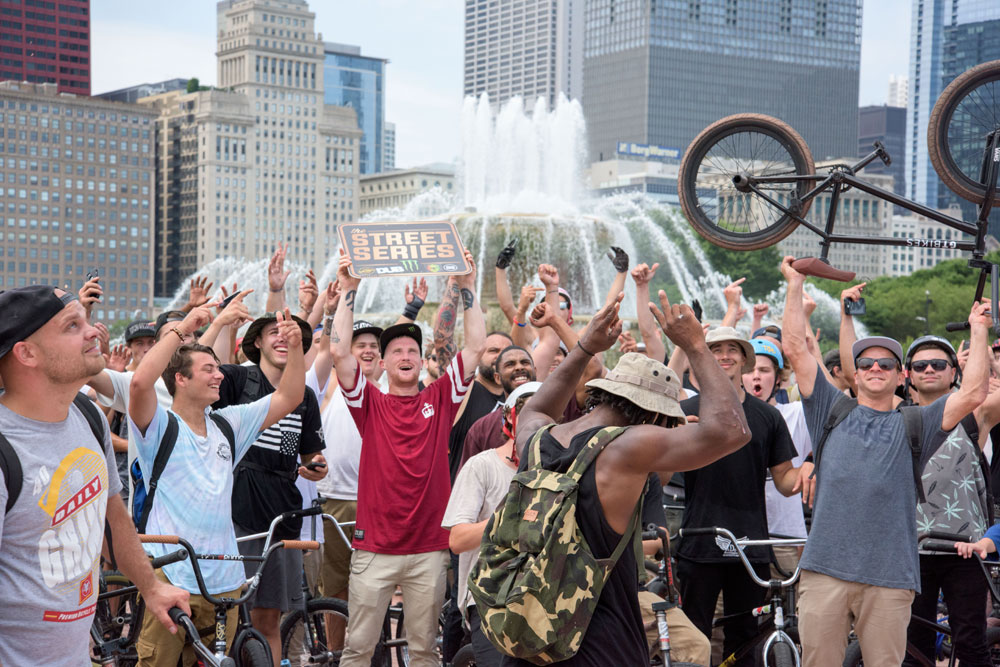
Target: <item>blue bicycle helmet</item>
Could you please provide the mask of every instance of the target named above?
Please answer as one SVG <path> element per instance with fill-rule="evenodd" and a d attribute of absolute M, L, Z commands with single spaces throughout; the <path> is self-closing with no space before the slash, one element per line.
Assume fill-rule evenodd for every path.
<path fill-rule="evenodd" d="M 755 355 L 763 355 L 772 358 L 777 365 L 778 370 L 783 370 L 783 358 L 779 349 L 772 343 L 764 339 L 754 338 L 749 341 L 754 350 Z"/>

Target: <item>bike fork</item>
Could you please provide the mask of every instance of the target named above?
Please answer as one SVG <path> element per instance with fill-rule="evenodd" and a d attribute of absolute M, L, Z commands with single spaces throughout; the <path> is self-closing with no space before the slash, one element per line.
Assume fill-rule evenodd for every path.
<path fill-rule="evenodd" d="M 652 604 L 652 609 L 655 613 L 658 630 L 658 641 L 663 667 L 671 667 L 669 631 L 666 615 L 666 610 L 674 606 L 670 603 L 666 601 L 660 601 Z"/>

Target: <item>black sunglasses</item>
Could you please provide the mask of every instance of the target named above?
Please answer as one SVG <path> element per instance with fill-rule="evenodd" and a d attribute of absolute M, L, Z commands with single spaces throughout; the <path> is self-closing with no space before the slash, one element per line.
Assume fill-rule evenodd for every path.
<path fill-rule="evenodd" d="M 882 371 L 889 371 L 898 368 L 898 361 L 894 358 L 882 358 L 872 359 L 874 358 L 861 357 L 856 360 L 856 365 L 859 370 L 866 371 L 872 369 L 876 362 Z"/>
<path fill-rule="evenodd" d="M 952 366 L 949 361 L 940 359 L 934 359 L 932 360 L 925 360 L 915 361 L 911 363 L 911 369 L 918 373 L 922 373 L 930 366 L 934 371 L 941 372 Z"/>

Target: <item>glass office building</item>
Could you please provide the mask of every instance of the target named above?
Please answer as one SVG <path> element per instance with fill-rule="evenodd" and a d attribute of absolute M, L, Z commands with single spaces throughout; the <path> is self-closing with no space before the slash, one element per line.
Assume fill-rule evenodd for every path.
<path fill-rule="evenodd" d="M 583 99 L 593 161 L 614 158 L 619 141 L 651 144 L 682 152 L 701 129 L 721 117 L 740 112 L 766 113 L 786 121 L 802 134 L 817 159 L 854 155 L 857 149 L 858 97 L 862 0 L 588 0 L 585 13 L 584 86 Z"/>
<path fill-rule="evenodd" d="M 388 60 L 369 56 L 362 56 L 360 47 L 341 44 L 324 43 L 324 100 L 326 104 L 349 107 L 355 110 L 362 133 L 360 153 L 360 174 L 380 173 L 385 170 L 383 163 L 385 123 L 384 117 L 385 99 L 385 70 Z"/>

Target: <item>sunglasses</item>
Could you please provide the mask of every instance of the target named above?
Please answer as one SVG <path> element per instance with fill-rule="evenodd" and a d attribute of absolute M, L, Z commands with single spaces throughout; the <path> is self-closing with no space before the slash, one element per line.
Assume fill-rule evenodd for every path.
<path fill-rule="evenodd" d="M 859 370 L 866 371 L 872 369 L 876 362 L 882 371 L 890 371 L 898 368 L 898 361 L 894 358 L 880 358 L 876 359 L 864 357 L 856 359 L 856 365 Z"/>
<path fill-rule="evenodd" d="M 911 367 L 915 372 L 920 373 L 925 372 L 929 365 L 934 371 L 941 372 L 952 366 L 949 361 L 940 359 L 934 359 L 932 360 L 924 360 L 912 362 Z"/>

